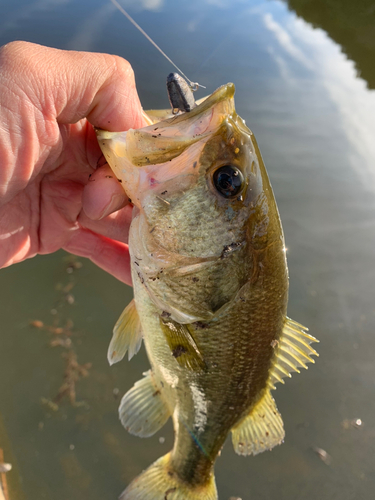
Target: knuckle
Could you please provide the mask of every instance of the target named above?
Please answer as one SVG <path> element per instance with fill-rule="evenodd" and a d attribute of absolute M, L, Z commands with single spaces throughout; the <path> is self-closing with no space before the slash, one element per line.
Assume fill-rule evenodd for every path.
<path fill-rule="evenodd" d="M 121 78 L 129 84 L 133 84 L 135 80 L 134 71 L 130 63 L 126 60 L 119 56 L 113 55 L 115 66 L 115 70 Z"/>
<path fill-rule="evenodd" d="M 12 65 L 15 59 L 19 60 L 20 58 L 25 59 L 27 58 L 27 54 L 33 46 L 33 44 L 29 42 L 19 41 L 13 41 L 8 43 L 0 48 L 0 63 L 3 65 Z"/>

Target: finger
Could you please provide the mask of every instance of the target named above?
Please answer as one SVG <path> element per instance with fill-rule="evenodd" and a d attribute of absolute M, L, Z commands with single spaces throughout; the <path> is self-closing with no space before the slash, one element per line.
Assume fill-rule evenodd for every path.
<path fill-rule="evenodd" d="M 79 215 L 78 221 L 81 226 L 94 232 L 111 239 L 126 243 L 128 242 L 129 229 L 132 218 L 133 205 L 127 205 L 126 207 L 100 220 L 92 220 L 83 212 Z"/>
<path fill-rule="evenodd" d="M 47 169 L 54 167 L 64 142 L 70 134 L 68 125 L 79 122 L 83 118 L 87 118 L 95 127 L 116 131 L 138 128 L 146 124 L 136 89 L 133 71 L 129 63 L 120 57 L 111 55 L 59 50 L 30 43 L 17 41 L 9 43 L 0 49 L 0 107 L 2 111 L 1 120 L 5 124 L 0 143 L 0 155 L 4 159 L 0 171 L 0 193 L 2 197 L 2 203 L 11 198 L 27 185 L 31 178 L 35 177 L 43 166 Z M 87 132 L 86 149 L 98 153 L 98 146 L 93 129 Z M 87 159 L 90 165 L 90 153 Z"/>
<path fill-rule="evenodd" d="M 132 284 L 130 268 L 130 263 L 129 250 L 127 245 L 121 242 L 115 241 L 82 228 L 73 232 L 72 236 L 68 243 L 63 246 L 64 250 L 79 256 L 88 258 L 97 265 L 121 281 L 131 286 Z"/>
<path fill-rule="evenodd" d="M 124 191 L 120 182 L 115 177 L 109 166 L 105 165 L 97 170 L 89 176 L 88 182 L 83 190 L 82 201 L 83 210 L 87 217 L 93 220 L 100 220 L 112 213 L 122 208 L 130 202 Z"/>

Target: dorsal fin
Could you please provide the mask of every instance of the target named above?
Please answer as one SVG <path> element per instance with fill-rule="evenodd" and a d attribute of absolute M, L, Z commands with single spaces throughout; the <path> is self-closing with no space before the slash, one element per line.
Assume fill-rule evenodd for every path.
<path fill-rule="evenodd" d="M 314 355 L 318 357 L 318 353 L 309 345 L 314 342 L 320 342 L 315 338 L 307 333 L 307 328 L 287 317 L 286 319 L 282 334 L 279 341 L 275 341 L 275 356 L 269 379 L 268 384 L 271 389 L 275 389 L 274 384 L 278 382 L 284 383 L 283 377 L 291 377 L 291 372 L 300 372 L 299 367 L 307 368 L 306 363 L 315 363 L 315 360 L 310 356 Z"/>
<path fill-rule="evenodd" d="M 251 411 L 248 416 L 244 419 L 232 429 L 232 441 L 236 453 L 240 455 L 255 455 L 264 451 L 272 449 L 275 446 L 282 443 L 285 435 L 282 418 L 279 412 L 268 388 L 262 397 Z"/>

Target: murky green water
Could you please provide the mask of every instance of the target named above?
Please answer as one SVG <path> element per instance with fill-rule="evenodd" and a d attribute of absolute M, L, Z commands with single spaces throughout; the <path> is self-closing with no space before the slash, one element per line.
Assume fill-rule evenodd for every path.
<path fill-rule="evenodd" d="M 353 2 L 334 0 L 290 0 L 289 4 L 262 0 L 193 0 L 178 2 L 171 0 L 123 0 L 134 17 L 191 78 L 207 86 L 208 93 L 229 80 L 236 84 L 236 108 L 256 134 L 271 178 L 285 229 L 290 271 L 290 317 L 309 326 L 312 334 L 320 339 L 318 363 L 278 388 L 275 395 L 287 429 L 285 444 L 259 456 L 244 458 L 235 455 L 229 442 L 217 462 L 216 471 L 220 498 L 296 500 L 372 499 L 375 486 L 375 303 L 375 137 L 375 3 L 369 0 Z M 144 440 L 128 435 L 117 419 L 118 399 L 149 367 L 143 350 L 134 360 L 110 368 L 105 357 L 112 327 L 131 294 L 131 290 L 81 258 L 82 268 L 67 260 L 64 252 L 34 259 L 0 272 L 0 443 L 15 467 L 8 477 L 12 490 L 10 500 L 89 500 L 115 499 L 132 478 L 172 446 L 173 434 L 170 424 L 155 436 Z M 164 81 L 171 68 L 140 34 L 104 0 L 43 0 L 31 1 L 1 1 L 0 44 L 19 38 L 62 48 L 118 53 L 129 60 L 135 69 L 139 92 L 145 108 L 168 107 Z M 51 341 L 69 338 L 79 365 L 92 364 L 89 375 L 76 383 L 76 399 L 83 404 L 74 408 L 60 392 L 70 350 L 62 346 L 50 347 Z M 58 411 L 47 401 L 62 396 Z M 330 455 L 324 462 L 316 451 L 319 447 Z M 30 320 L 44 323 L 44 328 L 30 327 Z M 70 358 L 70 380 L 77 374 Z M 363 420 L 359 429 L 351 424 L 354 418 Z"/>

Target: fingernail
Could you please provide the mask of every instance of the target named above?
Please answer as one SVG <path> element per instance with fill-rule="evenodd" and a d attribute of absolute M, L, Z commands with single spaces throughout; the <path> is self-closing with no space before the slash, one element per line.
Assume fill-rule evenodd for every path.
<path fill-rule="evenodd" d="M 112 195 L 110 203 L 107 205 L 101 214 L 98 220 L 100 220 L 114 212 L 122 208 L 126 205 L 126 200 L 127 200 L 125 196 L 121 194 L 116 194 Z"/>

